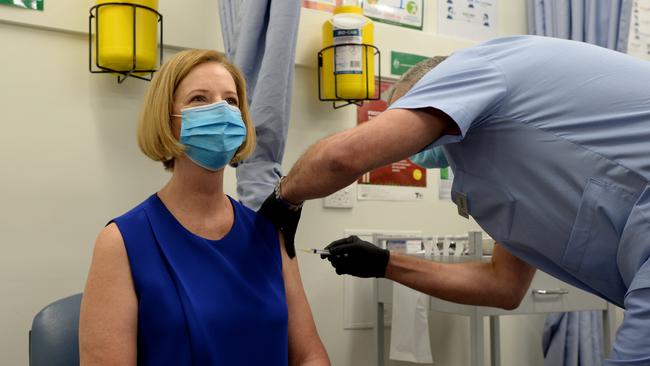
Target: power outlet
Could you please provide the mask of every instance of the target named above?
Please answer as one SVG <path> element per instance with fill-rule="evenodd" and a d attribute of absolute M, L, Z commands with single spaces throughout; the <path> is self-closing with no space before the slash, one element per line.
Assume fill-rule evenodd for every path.
<path fill-rule="evenodd" d="M 352 208 L 354 205 L 355 196 L 354 187 L 351 185 L 340 190 L 330 195 L 323 198 L 323 207 L 328 208 Z"/>

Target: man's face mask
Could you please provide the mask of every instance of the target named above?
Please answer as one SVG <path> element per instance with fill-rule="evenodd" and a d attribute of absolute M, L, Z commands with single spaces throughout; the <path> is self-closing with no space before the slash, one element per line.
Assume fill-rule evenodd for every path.
<path fill-rule="evenodd" d="M 434 147 L 422 151 L 410 157 L 410 160 L 414 163 L 425 168 L 444 168 L 449 166 L 449 164 L 444 153 L 440 147 Z"/>
<path fill-rule="evenodd" d="M 182 118 L 182 122 L 180 134 L 180 141 L 185 147 L 186 154 L 194 163 L 211 171 L 219 170 L 229 163 L 244 140 L 246 135 L 246 127 L 243 121 L 240 110 L 224 101 L 220 101 L 212 104 L 182 109 L 180 115 L 174 115 Z"/>

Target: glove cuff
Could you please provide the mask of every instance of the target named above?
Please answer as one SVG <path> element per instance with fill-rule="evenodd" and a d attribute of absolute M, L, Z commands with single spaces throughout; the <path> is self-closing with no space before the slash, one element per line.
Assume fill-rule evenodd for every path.
<path fill-rule="evenodd" d="M 384 278 L 386 273 L 387 266 L 389 262 L 390 258 L 390 251 L 386 249 L 382 249 L 381 267 L 381 271 L 376 277 L 380 278 Z"/>

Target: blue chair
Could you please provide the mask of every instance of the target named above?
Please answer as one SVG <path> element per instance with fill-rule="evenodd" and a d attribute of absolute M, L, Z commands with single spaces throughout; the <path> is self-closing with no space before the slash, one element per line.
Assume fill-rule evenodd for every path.
<path fill-rule="evenodd" d="M 79 365 L 78 332 L 80 307 L 82 294 L 76 294 L 51 303 L 41 310 L 35 317 L 29 335 L 29 366 L 74 366 Z"/>

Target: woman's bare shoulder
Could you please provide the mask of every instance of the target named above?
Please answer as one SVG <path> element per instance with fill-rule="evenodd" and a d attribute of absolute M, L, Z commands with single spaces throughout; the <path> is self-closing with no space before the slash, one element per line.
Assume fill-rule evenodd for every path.
<path fill-rule="evenodd" d="M 115 223 L 110 223 L 101 230 L 96 239 L 94 250 L 94 260 L 102 262 L 107 261 L 120 261 L 127 258 L 127 254 L 122 236 L 118 227 Z"/>

